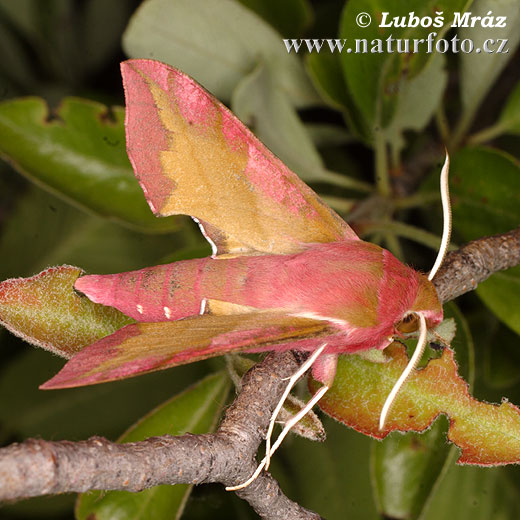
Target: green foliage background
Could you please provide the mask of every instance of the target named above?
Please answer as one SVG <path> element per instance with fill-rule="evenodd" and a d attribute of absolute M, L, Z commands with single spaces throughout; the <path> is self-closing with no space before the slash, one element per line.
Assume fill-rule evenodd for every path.
<path fill-rule="evenodd" d="M 364 239 L 379 243 L 419 269 L 429 270 L 441 230 L 437 183 L 445 145 L 451 153 L 455 244 L 512 229 L 520 223 L 520 94 L 518 50 L 520 11 L 517 0 L 438 1 L 356 0 L 344 1 L 274 0 L 151 0 L 143 1 L 3 0 L 0 6 L 0 152 L 8 161 L 0 163 L 0 279 L 31 275 L 50 265 L 73 264 L 95 273 L 117 272 L 207 254 L 208 248 L 189 219 L 155 219 L 148 210 L 125 155 L 121 85 L 118 64 L 124 57 L 152 57 L 179 67 L 199 81 L 249 123 L 264 142 L 347 219 Z M 517 467 L 491 468 L 455 467 L 456 450 L 445 445 L 446 420 L 441 418 L 426 436 L 394 434 L 380 444 L 324 418 L 328 439 L 323 445 L 294 437 L 287 440 L 272 469 L 288 496 L 330 519 L 375 519 L 380 517 L 436 519 L 449 515 L 461 519 L 518 519 L 520 475 Z M 75 390 L 40 392 L 36 388 L 60 368 L 64 361 L 29 346 L 2 329 L 0 335 L 0 445 L 32 437 L 78 440 L 96 434 L 115 439 L 150 410 L 224 365 L 219 359 L 119 382 Z M 460 298 L 450 310 L 458 315 L 457 357 L 476 397 L 495 403 L 504 396 L 520 404 L 520 267 L 493 276 L 474 293 Z M 486 38 L 508 38 L 509 54 L 375 54 L 287 53 L 282 38 L 385 38 L 375 23 L 363 30 L 354 21 L 358 12 L 404 14 L 431 15 L 441 9 L 447 21 L 454 10 L 507 15 L 507 29 L 471 28 L 438 30 L 446 37 L 472 38 L 476 45 Z M 178 499 L 132 501 L 108 494 L 97 513 L 99 518 L 256 518 L 247 505 L 218 486 L 204 486 Z M 1 519 L 73 519 L 73 495 L 30 500 L 0 508 Z M 229 387 L 213 374 L 215 385 L 192 387 L 187 396 L 196 404 L 172 411 L 179 424 L 194 425 L 191 413 L 211 398 L 224 406 Z M 392 30 L 393 37 L 422 38 L 431 30 L 403 28 Z M 208 409 L 200 428 L 212 429 L 220 407 Z M 77 518 L 87 518 L 93 501 L 85 498 L 78 508 Z M 141 428 L 142 436 L 156 434 L 157 422 Z M 157 419 L 165 433 L 170 427 L 164 419 Z"/>

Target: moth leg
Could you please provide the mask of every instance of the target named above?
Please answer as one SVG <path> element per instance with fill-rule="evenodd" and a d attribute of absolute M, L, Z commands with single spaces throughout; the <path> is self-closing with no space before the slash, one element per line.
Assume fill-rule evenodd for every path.
<path fill-rule="evenodd" d="M 269 467 L 271 456 L 278 448 L 285 437 L 293 426 L 306 415 L 321 398 L 329 388 L 329 386 L 322 386 L 318 391 L 300 411 L 287 421 L 280 435 L 272 447 L 271 444 L 271 438 L 276 420 L 290 392 L 302 375 L 310 368 L 326 347 L 325 343 L 313 353 L 289 379 L 289 382 L 272 415 L 266 437 L 266 455 L 250 478 L 241 484 L 233 487 L 226 487 L 226 491 L 233 491 L 247 487 L 254 481 L 263 470 Z"/>
<path fill-rule="evenodd" d="M 449 348 L 450 344 L 441 336 L 434 330 L 429 330 L 430 334 L 433 335 L 436 341 L 434 343 L 438 344 L 438 346 L 436 350 L 439 350 L 443 348 Z M 430 345 L 435 349 L 435 348 L 430 341 Z"/>
<path fill-rule="evenodd" d="M 327 385 L 323 385 L 312 397 L 301 410 L 285 423 L 285 425 L 281 433 L 264 458 L 265 462 L 265 469 L 267 469 L 269 464 L 270 458 L 278 448 L 283 440 L 295 424 L 297 424 L 314 406 L 323 396 L 328 390 L 331 387 Z"/>
<path fill-rule="evenodd" d="M 278 416 L 290 392 L 300 378 L 314 363 L 323 351 L 327 344 L 323 344 L 314 352 L 307 359 L 293 375 L 288 378 L 289 382 L 285 390 L 272 415 L 266 435 L 266 460 L 265 469 L 267 470 L 270 464 L 270 457 L 274 450 L 271 451 L 271 436 Z M 307 410 L 303 415 L 307 414 Z M 305 409 L 309 406 L 307 405 L 304 409 Z"/>
<path fill-rule="evenodd" d="M 267 466 L 268 461 L 281 444 L 283 440 L 295 424 L 299 422 L 314 406 L 328 390 L 330 386 L 324 385 L 314 395 L 302 409 L 289 420 L 285 424 L 284 428 L 276 441 L 272 446 L 269 453 L 265 456 L 251 477 L 243 483 L 237 486 L 230 487 L 226 487 L 226 491 L 233 491 L 245 488 L 251 484 Z"/>

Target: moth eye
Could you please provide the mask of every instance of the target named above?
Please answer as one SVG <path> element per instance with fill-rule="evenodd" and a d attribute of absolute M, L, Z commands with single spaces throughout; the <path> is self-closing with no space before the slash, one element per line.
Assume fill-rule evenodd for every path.
<path fill-rule="evenodd" d="M 399 332 L 405 333 L 409 333 L 417 331 L 419 327 L 419 320 L 417 314 L 411 313 L 404 317 L 401 321 L 397 323 L 396 328 Z"/>

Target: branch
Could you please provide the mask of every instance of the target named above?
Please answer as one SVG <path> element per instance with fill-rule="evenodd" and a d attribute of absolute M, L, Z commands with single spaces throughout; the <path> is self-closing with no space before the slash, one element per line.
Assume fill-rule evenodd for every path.
<path fill-rule="evenodd" d="M 477 285 L 485 280 L 495 272 L 513 267 L 520 264 L 520 226 L 508 233 L 481 238 L 468 243 L 457 250 L 448 253 L 441 268 L 433 281 L 438 293 L 440 300 L 444 303 L 472 290 L 476 289 Z"/>
<path fill-rule="evenodd" d="M 236 485 L 246 480 L 256 467 L 255 455 L 266 431 L 271 414 L 287 384 L 284 379 L 293 374 L 300 364 L 291 351 L 278 354 L 269 354 L 263 362 L 256 365 L 244 377 L 242 391 L 230 408 L 216 433 L 203 435 L 163 436 L 136 443 L 118 444 L 97 437 L 81 442 L 51 442 L 32 439 L 0 449 L 0 500 L 12 500 L 25 497 L 68 492 L 82 492 L 93 489 L 138 491 L 161 484 L 221 482 L 227 486 Z M 445 302 L 473 289 L 494 272 L 520 264 L 520 228 L 505 234 L 476 240 L 448 255 L 434 282 L 441 300 Z M 320 519 L 319 515 L 306 510 L 283 495 L 277 482 L 264 471 L 254 483 L 236 493 L 248 502 L 263 519 Z"/>
<path fill-rule="evenodd" d="M 244 376 L 242 391 L 228 411 L 215 434 L 154 437 L 140 442 L 120 444 L 98 437 L 78 442 L 63 441 L 55 442 L 32 439 L 0 449 L 0 501 L 67 492 L 83 492 L 94 489 L 138 491 L 161 484 L 220 482 L 227 486 L 237 485 L 245 481 L 256 468 L 255 455 L 267 429 L 270 417 L 286 386 L 285 378 L 290 377 L 300 365 L 291 351 L 278 354 L 269 354 L 264 361 L 256 365 Z M 236 493 L 250 504 L 261 517 L 266 519 L 319 520 L 320 516 L 303 508 L 286 497 L 269 473 L 263 472 L 252 485 Z"/>

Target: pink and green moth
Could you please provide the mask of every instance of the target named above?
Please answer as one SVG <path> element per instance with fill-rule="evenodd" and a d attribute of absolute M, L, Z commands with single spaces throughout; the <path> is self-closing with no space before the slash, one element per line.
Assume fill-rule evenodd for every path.
<path fill-rule="evenodd" d="M 47 389 L 101 383 L 236 351 L 254 352 L 289 349 L 310 352 L 306 365 L 292 379 L 286 393 L 302 372 L 312 365 L 312 376 L 324 385 L 303 412 L 307 411 L 333 383 L 338 355 L 388 347 L 411 319 L 422 325 L 422 345 L 427 331 L 442 322 L 442 306 L 430 279 L 396 259 L 388 250 L 360 240 L 351 228 L 247 129 L 225 106 L 184 73 L 154 60 L 130 60 L 121 64 L 126 100 L 126 130 L 128 155 L 152 211 L 158 216 L 181 214 L 192 216 L 213 248 L 212 256 L 111 275 L 88 275 L 79 278 L 74 287 L 93 301 L 116 308 L 137 321 L 87 347 L 74 356 L 57 375 L 42 386 Z M 268 440 L 266 467 L 272 451 Z M 278 412 L 274 413 L 268 439 Z"/>

